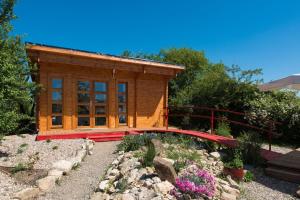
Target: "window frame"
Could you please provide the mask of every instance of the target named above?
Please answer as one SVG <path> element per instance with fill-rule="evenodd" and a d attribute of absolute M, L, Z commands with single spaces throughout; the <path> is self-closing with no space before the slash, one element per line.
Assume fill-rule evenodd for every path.
<path fill-rule="evenodd" d="M 49 85 L 48 83 L 49 88 L 50 104 L 49 103 L 50 111 L 50 122 L 49 122 L 51 130 L 52 129 L 60 129 L 64 127 L 64 90 L 64 78 L 62 77 L 57 76 L 54 76 L 50 77 Z M 56 79 L 60 79 L 62 83 L 61 84 L 61 88 L 53 88 L 52 85 L 52 81 Z M 59 101 L 53 100 L 52 97 L 52 93 L 54 92 L 60 92 L 61 94 L 61 100 Z M 62 109 L 61 108 L 61 113 L 53 113 L 53 104 L 61 105 Z M 61 121 L 61 125 L 53 125 L 53 117 L 56 117 L 59 116 L 62 118 Z"/>

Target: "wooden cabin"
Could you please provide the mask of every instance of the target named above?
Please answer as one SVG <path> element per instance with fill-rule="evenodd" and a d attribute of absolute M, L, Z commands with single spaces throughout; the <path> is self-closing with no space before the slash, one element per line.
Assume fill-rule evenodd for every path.
<path fill-rule="evenodd" d="M 26 46 L 27 53 L 32 62 L 36 63 L 38 67 L 38 74 L 32 79 L 43 86 L 37 101 L 37 125 L 40 134 L 44 134 L 53 133 L 53 131 L 81 130 L 94 128 L 109 129 L 124 127 L 133 128 L 141 128 L 162 127 L 165 125 L 164 108 L 167 104 L 168 88 L 168 81 L 185 68 L 181 66 L 140 59 L 127 58 L 84 51 L 37 44 L 27 43 Z"/>

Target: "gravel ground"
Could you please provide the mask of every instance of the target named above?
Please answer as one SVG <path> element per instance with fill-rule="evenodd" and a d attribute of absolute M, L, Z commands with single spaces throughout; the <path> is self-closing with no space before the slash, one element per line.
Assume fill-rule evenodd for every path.
<path fill-rule="evenodd" d="M 0 155 L 0 165 L 5 166 L 12 167 L 19 163 L 24 163 L 28 162 L 30 156 L 34 155 L 34 154 L 38 153 L 39 160 L 34 164 L 34 169 L 50 169 L 53 162 L 71 157 L 75 155 L 77 149 L 81 149 L 81 145 L 84 144 L 84 140 L 80 139 L 72 140 L 62 140 L 40 141 L 35 141 L 36 135 L 31 135 L 25 134 L 20 136 L 14 135 L 5 137 L 0 146 L 0 153 L 9 153 L 8 157 L 2 156 Z"/>
<path fill-rule="evenodd" d="M 291 200 L 300 199 L 295 196 L 298 186 L 297 184 L 279 180 L 265 175 L 264 174 L 262 169 L 256 169 L 250 171 L 254 172 L 255 177 L 255 180 L 251 182 L 247 183 L 243 183 L 243 187 L 244 189 L 242 197 L 239 199 L 244 200 Z"/>
<path fill-rule="evenodd" d="M 70 199 L 75 200 L 89 199 L 90 196 L 94 191 L 97 187 L 99 182 L 99 178 L 103 175 L 106 169 L 116 156 L 117 155 L 112 153 L 116 150 L 116 145 L 120 142 L 104 142 L 100 143 L 95 143 L 93 150 L 93 155 L 87 156 L 81 164 L 79 168 L 73 171 L 67 176 L 63 177 L 61 181 L 61 185 L 56 185 L 55 188 L 44 196 L 40 196 L 38 200 L 66 200 Z"/>
<path fill-rule="evenodd" d="M 30 186 L 23 185 L 17 182 L 9 176 L 1 172 L 0 173 L 0 199 L 3 200 L 8 200 L 13 198 L 14 193 L 20 191 L 18 190 L 24 189 Z"/>
<path fill-rule="evenodd" d="M 291 152 L 291 151 L 296 150 L 289 147 L 285 147 L 273 145 L 271 147 L 272 151 L 273 151 L 284 154 Z M 268 144 L 264 144 L 263 143 L 262 148 L 267 150 L 269 149 L 269 145 Z"/>

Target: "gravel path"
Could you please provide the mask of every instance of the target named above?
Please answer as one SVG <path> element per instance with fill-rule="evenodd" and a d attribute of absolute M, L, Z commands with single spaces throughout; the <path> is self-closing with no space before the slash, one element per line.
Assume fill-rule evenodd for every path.
<path fill-rule="evenodd" d="M 67 176 L 63 177 L 61 181 L 61 185 L 56 185 L 55 188 L 44 196 L 39 197 L 39 200 L 66 200 L 70 199 L 75 200 L 89 199 L 89 196 L 93 193 L 99 182 L 99 179 L 106 169 L 116 156 L 116 155 L 112 153 L 116 150 L 116 145 L 120 142 L 105 142 L 101 143 L 96 143 L 93 149 L 93 155 L 87 156 L 81 164 L 79 168 L 73 171 Z"/>

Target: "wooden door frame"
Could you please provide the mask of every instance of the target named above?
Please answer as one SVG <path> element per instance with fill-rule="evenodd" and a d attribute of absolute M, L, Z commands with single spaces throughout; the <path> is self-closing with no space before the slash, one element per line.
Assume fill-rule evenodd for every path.
<path fill-rule="evenodd" d="M 129 122 L 128 105 L 128 86 L 129 84 L 127 80 L 117 80 L 116 83 L 116 121 L 117 127 L 127 127 L 129 126 Z M 118 88 L 118 84 L 120 84 L 121 83 L 125 83 L 126 85 L 126 89 L 125 93 L 126 99 L 126 123 L 124 124 L 120 124 L 119 121 L 119 109 L 118 94 L 119 96 Z"/>

